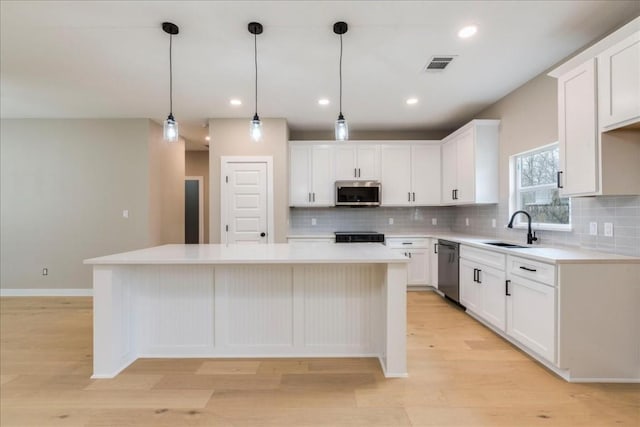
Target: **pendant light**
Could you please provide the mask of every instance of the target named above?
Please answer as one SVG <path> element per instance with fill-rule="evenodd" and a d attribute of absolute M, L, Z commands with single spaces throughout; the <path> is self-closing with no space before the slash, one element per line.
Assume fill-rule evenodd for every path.
<path fill-rule="evenodd" d="M 255 142 L 260 142 L 263 136 L 262 129 L 262 124 L 257 112 L 258 94 L 258 76 L 257 53 L 257 35 L 263 33 L 263 25 L 257 22 L 252 22 L 248 24 L 249 32 L 254 35 L 254 53 L 255 75 L 255 112 L 253 118 L 250 123 L 250 137 Z"/>
<path fill-rule="evenodd" d="M 343 52 L 342 35 L 346 33 L 348 29 L 347 23 L 339 21 L 335 23 L 333 27 L 334 33 L 340 35 L 340 50 L 339 73 L 340 88 L 339 99 L 339 114 L 335 124 L 335 139 L 338 141 L 345 141 L 349 139 L 348 124 L 342 113 L 342 60 Z"/>
<path fill-rule="evenodd" d="M 178 34 L 179 30 L 178 26 L 170 22 L 162 22 L 162 29 L 170 36 L 169 49 L 169 55 L 170 99 L 170 111 L 168 116 L 163 125 L 163 139 L 167 142 L 177 142 L 179 134 L 178 124 L 172 113 L 172 40 L 173 36 Z"/>

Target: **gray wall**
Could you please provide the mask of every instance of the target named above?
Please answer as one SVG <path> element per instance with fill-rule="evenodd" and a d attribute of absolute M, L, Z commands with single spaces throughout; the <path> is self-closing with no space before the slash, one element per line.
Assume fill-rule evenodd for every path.
<path fill-rule="evenodd" d="M 81 264 L 84 259 L 176 241 L 183 242 L 183 213 L 184 145 L 179 143 L 168 147 L 161 140 L 161 128 L 147 119 L 7 119 L 0 122 L 0 192 L 1 222 L 0 237 L 1 263 L 0 289 L 65 289 L 92 288 L 91 267 Z M 44 267 L 50 269 L 47 276 L 41 275 Z M 123 218 L 123 210 L 129 210 L 129 218 Z M 173 206 L 168 211 L 162 206 Z"/>

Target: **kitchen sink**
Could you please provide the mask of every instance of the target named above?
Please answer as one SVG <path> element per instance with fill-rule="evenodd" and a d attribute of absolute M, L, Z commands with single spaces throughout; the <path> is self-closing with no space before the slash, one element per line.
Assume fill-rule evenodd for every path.
<path fill-rule="evenodd" d="M 507 248 L 528 248 L 528 246 L 523 246 L 515 244 L 503 242 L 482 242 L 489 245 L 490 245 Z"/>

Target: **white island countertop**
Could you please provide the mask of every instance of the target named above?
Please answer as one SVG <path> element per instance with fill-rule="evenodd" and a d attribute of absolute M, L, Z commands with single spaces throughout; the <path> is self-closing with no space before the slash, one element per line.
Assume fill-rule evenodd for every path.
<path fill-rule="evenodd" d="M 188 245 L 182 244 L 171 244 L 83 260 L 84 264 L 97 265 L 130 264 L 327 264 L 360 263 L 364 264 L 379 263 L 409 263 L 409 259 L 385 246 L 378 244 L 365 243 L 357 244 L 331 245 L 320 243 L 291 244 L 255 244 L 247 245 L 197 244 Z"/>

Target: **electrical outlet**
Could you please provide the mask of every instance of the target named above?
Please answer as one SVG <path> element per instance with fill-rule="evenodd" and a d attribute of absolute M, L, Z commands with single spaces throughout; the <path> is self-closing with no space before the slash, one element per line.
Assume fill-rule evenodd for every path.
<path fill-rule="evenodd" d="M 123 210 L 122 213 L 122 217 L 125 218 L 129 218 L 129 211 L 127 210 Z"/>
<path fill-rule="evenodd" d="M 591 235 L 596 236 L 598 233 L 598 226 L 597 222 L 590 222 L 589 225 L 589 235 Z"/>
<path fill-rule="evenodd" d="M 394 223 L 394 219 L 392 218 L 388 218 L 388 223 L 389 225 L 393 225 Z"/>
<path fill-rule="evenodd" d="M 48 274 L 48 268 L 43 268 L 42 270 L 42 274 L 43 276 L 47 276 Z"/>
<path fill-rule="evenodd" d="M 607 222 L 605 223 L 604 224 L 604 236 L 608 237 L 612 237 L 613 235 L 613 223 Z"/>
<path fill-rule="evenodd" d="M 497 224 L 496 220 L 494 217 L 491 221 L 491 224 L 492 228 L 496 228 Z"/>
<path fill-rule="evenodd" d="M 311 225 L 313 226 L 317 225 L 317 221 L 316 218 L 312 218 L 311 221 Z"/>
<path fill-rule="evenodd" d="M 470 223 L 469 218 L 465 218 L 465 225 L 468 226 L 469 226 Z"/>

